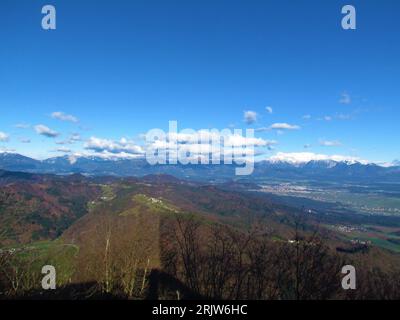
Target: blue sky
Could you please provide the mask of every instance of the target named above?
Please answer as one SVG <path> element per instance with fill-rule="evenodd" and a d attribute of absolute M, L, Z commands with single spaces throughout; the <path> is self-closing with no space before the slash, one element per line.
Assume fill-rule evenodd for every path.
<path fill-rule="evenodd" d="M 8 150 L 38 158 L 49 157 L 71 153 L 90 152 L 90 138 L 117 144 L 124 138 L 138 145 L 142 144 L 140 135 L 153 128 L 167 129 L 169 120 L 177 120 L 180 128 L 255 128 L 257 138 L 277 141 L 270 149 L 264 148 L 262 157 L 269 157 L 279 153 L 308 152 L 317 154 L 350 156 L 373 161 L 388 162 L 399 158 L 400 82 L 399 1 L 379 0 L 350 1 L 357 11 L 357 30 L 341 29 L 341 8 L 349 1 L 233 1 L 188 0 L 184 1 L 79 1 L 71 0 L 55 1 L 1 0 L 0 5 L 0 150 Z M 41 7 L 46 4 L 55 5 L 57 12 L 57 30 L 46 31 L 41 28 Z M 43 125 L 50 130 L 46 137 Z"/>

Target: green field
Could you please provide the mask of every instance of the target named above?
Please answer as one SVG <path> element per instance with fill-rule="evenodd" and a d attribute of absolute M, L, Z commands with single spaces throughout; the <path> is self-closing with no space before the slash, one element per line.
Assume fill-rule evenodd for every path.
<path fill-rule="evenodd" d="M 76 245 L 63 243 L 61 240 L 56 240 L 52 241 L 44 241 L 34 242 L 28 245 L 16 245 L 4 247 L 1 249 L 12 254 L 9 260 L 10 265 L 23 264 L 29 268 L 31 273 L 38 275 L 41 275 L 41 270 L 44 265 L 51 265 L 55 267 L 56 273 L 57 285 L 61 286 L 70 282 L 71 277 L 74 271 L 74 263 L 78 253 L 79 249 Z"/>

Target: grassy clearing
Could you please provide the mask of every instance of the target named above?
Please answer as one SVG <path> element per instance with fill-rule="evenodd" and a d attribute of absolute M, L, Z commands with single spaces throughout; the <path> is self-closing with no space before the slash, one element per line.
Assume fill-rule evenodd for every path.
<path fill-rule="evenodd" d="M 394 230 L 391 228 L 381 228 L 378 226 L 365 225 L 364 227 L 369 231 L 364 232 L 356 231 L 347 233 L 339 232 L 334 227 L 325 225 L 327 228 L 338 233 L 343 240 L 348 241 L 357 239 L 363 241 L 370 241 L 375 246 L 383 248 L 400 254 L 400 246 L 394 242 L 388 241 L 388 239 L 400 239 L 400 237 L 390 233 Z"/>
<path fill-rule="evenodd" d="M 53 241 L 42 241 L 36 242 L 26 245 L 20 245 L 4 247 L 2 250 L 7 251 L 12 254 L 15 262 L 19 264 L 27 264 L 33 273 L 41 274 L 41 270 L 44 265 L 51 265 L 55 267 L 56 273 L 57 285 L 61 286 L 70 282 L 74 269 L 75 259 L 80 249 L 76 245 L 63 243 L 61 240 L 55 240 Z"/>
<path fill-rule="evenodd" d="M 176 207 L 161 199 L 153 198 L 143 194 L 136 194 L 133 198 L 133 206 L 130 208 L 120 213 L 119 215 L 124 216 L 133 215 L 137 215 L 142 212 L 150 211 L 157 214 L 174 213 L 178 213 L 179 209 Z"/>

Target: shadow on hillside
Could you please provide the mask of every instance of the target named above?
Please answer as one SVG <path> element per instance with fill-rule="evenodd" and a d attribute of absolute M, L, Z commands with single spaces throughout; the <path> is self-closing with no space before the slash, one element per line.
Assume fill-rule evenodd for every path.
<path fill-rule="evenodd" d="M 154 269 L 150 274 L 148 280 L 149 282 L 148 293 L 145 299 L 150 300 L 166 299 L 175 300 L 181 299 L 188 300 L 196 300 L 203 299 L 203 297 L 193 291 L 185 285 L 179 280 L 172 276 L 164 272 Z"/>
<path fill-rule="evenodd" d="M 37 289 L 25 292 L 23 295 L 0 297 L 4 299 L 14 300 L 110 300 L 123 299 L 122 297 L 112 294 L 108 294 L 100 291 L 98 283 L 94 282 L 88 282 L 86 283 L 70 284 L 54 290 L 49 290 Z"/>
<path fill-rule="evenodd" d="M 28 291 L 21 295 L 11 296 L 5 296 L 0 294 L 0 300 L 128 300 L 128 298 L 121 290 L 117 289 L 110 293 L 101 292 L 100 285 L 96 282 L 87 282 L 83 283 L 69 284 L 54 290 L 47 290 L 39 289 Z M 183 299 L 188 300 L 203 298 L 193 292 L 179 280 L 165 273 L 158 270 L 154 270 L 149 274 L 148 281 L 148 287 L 145 294 L 141 299 L 148 300 L 168 299 L 172 300 Z"/>

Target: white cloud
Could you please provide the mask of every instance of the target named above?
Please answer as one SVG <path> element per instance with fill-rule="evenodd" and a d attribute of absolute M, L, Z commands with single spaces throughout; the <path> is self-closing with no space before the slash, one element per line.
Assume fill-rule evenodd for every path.
<path fill-rule="evenodd" d="M 142 158 L 143 158 L 143 154 L 134 154 L 125 152 L 115 153 L 111 152 L 104 150 L 106 151 L 96 152 L 98 151 L 86 150 L 88 151 L 75 152 L 69 156 L 70 163 L 72 164 L 76 162 L 79 157 L 96 157 L 108 160 L 133 159 Z"/>
<path fill-rule="evenodd" d="M 56 144 L 72 144 L 76 142 L 82 141 L 82 140 L 81 136 L 77 133 L 73 133 L 67 140 L 57 141 L 56 140 Z"/>
<path fill-rule="evenodd" d="M 67 140 L 59 141 L 54 142 L 59 145 L 73 144 L 73 143 L 77 142 L 82 141 L 82 139 L 80 135 L 76 133 L 73 133 Z"/>
<path fill-rule="evenodd" d="M 72 142 L 77 142 L 82 140 L 80 135 L 76 133 L 75 133 L 71 135 L 69 140 Z"/>
<path fill-rule="evenodd" d="M 273 113 L 273 108 L 270 106 L 268 106 L 265 108 L 268 113 L 271 114 Z"/>
<path fill-rule="evenodd" d="M 256 128 L 255 131 L 256 132 L 262 132 L 269 131 L 272 129 L 269 127 L 258 127 L 260 128 Z"/>
<path fill-rule="evenodd" d="M 190 133 L 189 131 L 176 133 L 172 132 L 169 132 L 166 137 L 168 141 L 172 142 L 185 143 L 199 143 L 197 142 L 201 141 L 220 140 L 220 134 L 216 132 L 205 130 L 193 131 L 195 130 L 190 130 Z"/>
<path fill-rule="evenodd" d="M 297 125 L 293 125 L 286 123 L 275 123 L 270 126 L 270 129 L 285 130 L 297 130 L 301 128 L 301 127 Z"/>
<path fill-rule="evenodd" d="M 325 146 L 329 147 L 340 146 L 341 144 L 341 142 L 337 140 L 332 141 L 328 140 L 320 140 L 319 142 L 321 146 Z"/>
<path fill-rule="evenodd" d="M 331 155 L 317 154 L 309 152 L 287 153 L 279 152 L 275 155 L 270 157 L 269 160 L 274 162 L 279 161 L 287 162 L 295 164 L 306 163 L 312 161 L 327 161 L 329 160 L 339 162 L 346 161 L 344 162 L 354 163 L 359 162 L 364 164 L 369 163 L 368 161 L 361 159 L 357 157 L 338 155 Z"/>
<path fill-rule="evenodd" d="M 284 133 L 284 131 L 282 130 L 278 130 L 276 131 L 277 135 L 283 135 Z"/>
<path fill-rule="evenodd" d="M 216 131 L 201 130 L 190 133 L 186 132 L 175 133 L 168 135 L 166 140 L 147 141 L 146 150 L 151 154 L 163 152 L 168 152 L 170 156 L 174 157 L 182 154 L 186 154 L 185 158 L 193 160 L 196 164 L 201 158 L 205 161 L 211 157 L 217 159 L 233 156 L 236 160 L 245 157 L 258 155 L 263 153 L 267 150 L 257 149 L 264 147 L 270 149 L 278 142 L 274 140 L 267 140 L 256 137 L 247 137 L 237 133 L 232 132 Z"/>
<path fill-rule="evenodd" d="M 135 144 L 133 141 L 122 138 L 118 141 L 115 141 L 107 139 L 103 139 L 95 137 L 91 137 L 84 145 L 84 148 L 96 152 L 106 152 L 114 154 L 124 153 L 131 154 L 144 154 L 144 151 L 142 147 Z"/>
<path fill-rule="evenodd" d="M 331 121 L 332 119 L 332 117 L 330 116 L 324 116 L 324 120 L 327 121 Z"/>
<path fill-rule="evenodd" d="M 244 121 L 248 124 L 252 124 L 257 121 L 257 113 L 253 111 L 245 111 L 244 114 Z"/>
<path fill-rule="evenodd" d="M 17 150 L 11 148 L 0 147 L 0 153 L 13 153 Z"/>
<path fill-rule="evenodd" d="M 246 137 L 240 134 L 236 133 L 232 133 L 228 134 L 224 132 L 219 132 L 204 130 L 200 130 L 198 131 L 194 131 L 191 133 L 169 133 L 167 137 L 166 142 L 164 142 L 165 147 L 172 146 L 176 146 L 176 143 L 181 144 L 195 144 L 210 145 L 213 143 L 218 143 L 218 145 L 222 141 L 225 146 L 237 147 L 244 146 L 255 146 L 259 147 L 271 145 L 278 143 L 274 140 L 266 140 L 261 138 L 253 137 Z"/>
<path fill-rule="evenodd" d="M 260 146 L 258 147 L 272 145 L 278 143 L 274 140 L 267 140 L 260 138 L 249 138 L 239 135 L 230 135 L 232 136 L 227 136 L 225 141 L 225 145 L 227 145 L 235 147 L 246 146 Z"/>
<path fill-rule="evenodd" d="M 67 121 L 76 123 L 79 122 L 78 118 L 72 115 L 66 114 L 63 112 L 53 112 L 51 115 L 52 118 L 57 119 L 63 121 Z"/>
<path fill-rule="evenodd" d="M 56 150 L 57 152 L 70 153 L 71 151 L 71 149 L 63 147 L 58 148 Z"/>
<path fill-rule="evenodd" d="M 60 135 L 59 134 L 59 133 L 53 130 L 52 130 L 46 126 L 41 124 L 35 126 L 35 131 L 39 134 L 50 138 L 54 138 Z"/>
<path fill-rule="evenodd" d="M 341 94 L 341 98 L 339 99 L 339 103 L 344 104 L 349 104 L 351 103 L 351 99 L 350 95 L 344 92 L 344 93 Z"/>
<path fill-rule="evenodd" d="M 9 141 L 9 135 L 5 133 L 0 131 L 0 142 L 5 142 Z"/>
<path fill-rule="evenodd" d="M 191 144 L 208 144 L 214 142 L 219 143 L 222 139 L 225 145 L 229 145 L 234 147 L 243 146 L 266 146 L 277 142 L 273 140 L 267 140 L 260 138 L 253 137 L 249 138 L 237 133 L 233 133 L 228 134 L 223 132 L 218 132 L 206 130 L 200 130 L 198 131 L 194 131 L 191 133 L 186 133 L 182 132 L 178 133 L 169 133 L 166 138 L 167 141 L 172 143 Z"/>
<path fill-rule="evenodd" d="M 30 125 L 25 123 L 19 123 L 14 126 L 17 128 L 22 129 L 26 129 L 30 127 Z"/>

